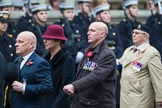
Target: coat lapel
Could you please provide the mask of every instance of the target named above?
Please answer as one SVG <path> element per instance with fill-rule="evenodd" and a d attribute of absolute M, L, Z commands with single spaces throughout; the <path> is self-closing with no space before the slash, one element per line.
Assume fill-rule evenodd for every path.
<path fill-rule="evenodd" d="M 78 67 L 78 70 L 76 75 L 77 77 L 80 73 L 83 67 L 85 62 L 87 59 L 86 55 L 90 49 L 90 45 L 86 50 L 85 48 L 85 54 Z M 96 60 L 101 47 L 104 45 L 105 46 L 107 46 L 106 42 L 104 41 L 102 42 L 98 45 L 97 46 L 94 50 L 93 53 L 94 53 L 94 57 L 91 59 Z"/>
<path fill-rule="evenodd" d="M 32 66 L 32 64 L 28 65 L 26 64 L 30 61 L 33 62 L 36 56 L 36 55 L 37 54 L 33 53 L 26 62 L 20 71 L 21 74 L 20 75 L 26 74 L 24 73 L 28 71 L 28 68 L 29 70 Z"/>
<path fill-rule="evenodd" d="M 127 55 L 128 55 L 130 56 L 126 56 L 124 61 L 123 66 L 124 67 L 128 65 L 134 61 L 139 60 L 142 56 L 143 52 L 147 49 L 148 46 L 149 48 L 149 44 L 148 43 L 144 44 L 141 48 L 137 49 L 139 50 L 134 53 L 133 52 L 133 47 L 131 48 Z"/>

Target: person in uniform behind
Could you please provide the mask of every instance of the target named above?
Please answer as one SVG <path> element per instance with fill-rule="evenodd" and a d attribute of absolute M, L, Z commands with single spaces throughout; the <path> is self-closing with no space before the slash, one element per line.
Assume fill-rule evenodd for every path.
<path fill-rule="evenodd" d="M 51 71 L 53 82 L 53 92 L 49 95 L 46 98 L 46 104 L 47 102 L 46 108 L 70 108 L 71 102 L 71 97 L 64 93 L 63 90 L 63 86 L 72 82 L 75 78 L 75 62 L 74 60 L 68 51 L 64 48 L 62 48 L 62 46 L 65 42 L 67 39 L 64 34 L 64 30 L 63 29 L 60 25 L 53 24 L 49 26 L 48 27 L 46 31 L 43 36 L 46 49 L 49 51 L 43 55 L 43 59 L 44 58 L 50 63 L 51 67 Z"/>
<path fill-rule="evenodd" d="M 0 51 L 0 108 L 4 108 L 4 82 L 3 77 L 4 71 L 5 67 L 4 69 L 5 63 L 5 59 L 2 53 Z"/>
<path fill-rule="evenodd" d="M 25 15 L 19 18 L 16 24 L 17 28 L 17 33 L 19 33 L 23 31 L 26 31 L 28 26 L 31 24 L 32 20 L 32 11 L 31 13 L 32 6 L 39 5 L 39 2 L 36 0 L 24 0 L 23 5 L 24 3 L 24 7 Z"/>
<path fill-rule="evenodd" d="M 155 9 L 154 9 L 156 13 L 151 15 L 151 16 L 147 18 L 147 20 L 146 25 L 150 27 L 151 27 L 150 43 L 150 44 L 156 48 L 160 53 L 161 57 L 162 55 L 162 47 L 161 49 L 162 45 L 162 28 L 161 30 L 162 26 L 162 0 L 153 0 L 154 6 Z M 162 59 L 161 60 L 162 62 Z"/>
<path fill-rule="evenodd" d="M 78 26 L 79 24 L 83 32 L 83 34 L 87 39 L 87 31 L 90 24 L 95 21 L 95 19 L 92 13 L 91 9 L 91 5 L 92 1 L 90 0 L 78 0 L 77 3 L 78 3 L 79 11 L 75 16 L 74 18 L 74 22 L 78 24 Z"/>
<path fill-rule="evenodd" d="M 0 11 L 0 50 L 4 56 L 6 63 L 13 62 L 14 60 L 17 56 L 15 47 L 14 43 L 15 45 L 15 39 L 12 34 L 8 34 L 7 32 L 8 24 L 10 20 L 10 15 L 8 11 Z M 10 108 L 9 100 L 8 96 L 9 92 L 8 87 L 5 82 L 5 88 L 4 86 L 5 92 L 5 97 L 6 97 L 4 102 L 5 102 L 4 104 L 6 108 Z"/>
<path fill-rule="evenodd" d="M 41 56 L 45 51 L 45 47 L 43 42 L 43 38 L 42 37 L 44 33 L 45 32 L 48 25 L 47 24 L 47 5 L 45 4 L 39 4 L 41 5 L 37 5 L 33 6 L 31 10 L 32 14 L 32 19 L 30 23 L 27 27 L 26 30 L 29 31 L 30 31 L 36 35 L 37 40 L 37 44 L 36 53 Z"/>
<path fill-rule="evenodd" d="M 84 50 L 87 46 L 86 47 L 87 40 L 85 36 L 84 37 L 83 32 L 80 26 L 81 25 L 79 25 L 73 21 L 75 13 L 74 8 L 74 4 L 72 3 L 62 3 L 59 5 L 61 13 L 63 17 L 56 22 L 55 23 L 55 24 L 59 24 L 60 25 L 64 28 L 65 34 L 65 35 L 68 39 L 69 40 L 65 41 L 65 46 L 71 53 L 76 62 L 76 64 L 79 63 L 83 56 Z"/>
<path fill-rule="evenodd" d="M 116 104 L 115 97 L 115 93 L 116 73 L 116 59 L 115 55 L 112 50 L 109 49 L 106 42 L 105 43 L 105 39 L 108 33 L 108 30 L 107 25 L 101 22 L 93 22 L 89 27 L 87 34 L 88 36 L 89 47 L 86 50 L 85 54 L 83 58 L 79 64 L 76 76 L 76 81 L 72 82 L 72 83 L 67 85 L 63 87 L 64 92 L 70 95 L 72 95 L 73 100 L 72 103 L 72 108 L 115 108 Z"/>
<path fill-rule="evenodd" d="M 139 25 L 137 24 L 141 24 L 138 20 L 137 22 L 138 10 L 138 0 L 126 0 L 124 1 L 123 2 L 123 8 L 125 16 L 125 20 L 124 18 L 118 25 L 117 23 L 117 28 L 119 32 L 119 34 L 122 38 L 123 46 L 123 50 L 125 50 L 125 49 L 133 44 L 131 34 L 133 30 L 134 26 Z"/>
<path fill-rule="evenodd" d="M 9 34 L 7 33 L 8 23 L 10 21 L 10 17 L 9 12 L 5 11 L 0 11 L 0 50 L 4 56 L 6 60 L 6 62 L 13 62 L 16 56 L 17 56 L 15 52 L 15 48 L 14 43 L 15 45 L 15 39 L 12 34 Z"/>
<path fill-rule="evenodd" d="M 8 2 L 0 2 L 0 10 L 3 11 L 8 11 L 9 13 L 10 16 L 13 11 L 13 6 L 11 2 L 12 1 Z M 10 20 L 8 23 L 7 33 L 12 34 L 15 38 L 17 35 L 17 28 L 15 24 L 16 23 Z"/>
<path fill-rule="evenodd" d="M 134 45 L 133 45 L 129 47 L 125 50 L 123 55 L 120 59 L 119 62 L 122 66 L 121 79 L 120 83 L 121 85 L 120 108 L 153 108 L 155 107 L 154 103 L 156 102 L 157 103 L 157 107 L 155 108 L 161 108 L 162 106 L 162 84 L 161 86 L 162 78 L 162 70 L 161 57 L 158 51 L 153 47 L 149 44 L 149 28 L 148 26 L 139 24 L 133 31 L 132 34 L 132 38 Z"/>

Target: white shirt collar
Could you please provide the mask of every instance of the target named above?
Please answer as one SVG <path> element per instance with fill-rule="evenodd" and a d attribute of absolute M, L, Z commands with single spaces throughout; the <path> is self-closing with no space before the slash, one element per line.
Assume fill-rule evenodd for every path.
<path fill-rule="evenodd" d="M 25 56 L 23 57 L 23 61 L 21 62 L 20 69 L 21 69 L 29 58 L 34 52 L 33 50 L 32 52 L 31 52 Z"/>

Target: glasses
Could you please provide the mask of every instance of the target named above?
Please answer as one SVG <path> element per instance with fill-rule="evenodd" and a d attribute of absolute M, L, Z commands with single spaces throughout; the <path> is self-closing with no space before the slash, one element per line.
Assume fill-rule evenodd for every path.
<path fill-rule="evenodd" d="M 134 32 L 133 30 L 132 34 L 136 34 L 136 35 L 140 34 L 144 34 L 146 33 L 138 32 L 134 31 L 136 32 Z"/>

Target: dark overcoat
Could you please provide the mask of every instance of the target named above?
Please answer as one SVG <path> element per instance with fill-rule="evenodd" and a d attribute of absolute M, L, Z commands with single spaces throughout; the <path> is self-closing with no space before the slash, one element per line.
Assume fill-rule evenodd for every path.
<path fill-rule="evenodd" d="M 74 81 L 75 73 L 75 63 L 72 57 L 68 52 L 63 49 L 61 49 L 50 61 L 50 58 L 51 56 L 49 52 L 43 55 L 44 58 L 50 63 L 51 67 L 52 70 L 51 70 L 53 85 L 53 91 L 50 95 L 46 96 L 46 104 L 47 102 L 46 108 L 70 108 L 71 101 L 71 97 L 64 93 L 63 90 L 64 85 L 66 85 Z"/>
<path fill-rule="evenodd" d="M 74 86 L 75 90 L 74 96 L 73 94 L 72 108 L 115 108 L 116 103 L 115 102 L 115 91 L 116 73 L 115 75 L 116 67 L 116 58 L 114 53 L 108 47 L 106 42 L 105 41 L 101 43 L 93 50 L 93 54 L 91 57 L 87 58 L 86 56 L 89 49 L 89 47 L 86 52 L 86 53 L 78 67 L 77 76 L 77 80 L 71 84 L 75 85 Z"/>

